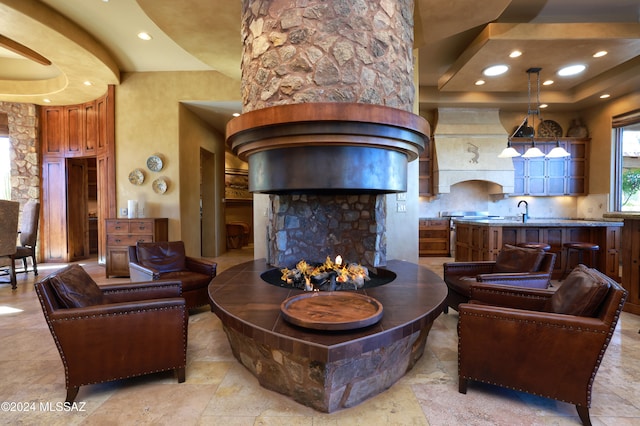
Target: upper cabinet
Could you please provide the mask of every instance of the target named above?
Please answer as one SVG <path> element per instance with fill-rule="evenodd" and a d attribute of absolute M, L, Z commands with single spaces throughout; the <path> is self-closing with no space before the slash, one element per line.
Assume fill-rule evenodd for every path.
<path fill-rule="evenodd" d="M 83 157 L 96 155 L 102 141 L 106 140 L 105 132 L 100 123 L 106 122 L 105 117 L 100 120 L 100 112 L 108 112 L 104 106 L 105 98 L 101 99 L 78 105 L 42 107 L 43 124 L 42 139 L 43 155 L 48 156 Z"/>
<path fill-rule="evenodd" d="M 536 146 L 545 154 L 551 151 L 558 143 L 570 153 L 571 157 L 559 158 L 549 158 L 545 157 L 531 158 L 514 157 L 513 161 L 515 172 L 514 195 L 548 196 L 563 195 L 587 195 L 588 191 L 588 151 L 590 139 L 579 139 L 565 138 L 558 141 L 554 139 L 535 139 Z M 519 138 L 514 138 L 512 142 L 513 147 L 522 154 L 531 146 L 531 139 Z"/>

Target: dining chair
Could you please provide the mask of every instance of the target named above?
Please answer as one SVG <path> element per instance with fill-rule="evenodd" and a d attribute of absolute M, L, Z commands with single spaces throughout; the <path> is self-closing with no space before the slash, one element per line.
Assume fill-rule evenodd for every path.
<path fill-rule="evenodd" d="M 15 263 L 16 243 L 18 232 L 19 204 L 18 202 L 6 200 L 0 200 L 0 269 L 8 270 L 10 277 L 10 282 L 13 290 L 17 288 L 15 269 Z"/>
<path fill-rule="evenodd" d="M 18 272 L 28 272 L 27 258 L 31 258 L 34 275 L 38 275 L 36 256 L 36 247 L 39 221 L 40 207 L 40 203 L 34 200 L 30 200 L 24 205 L 22 215 L 20 220 L 19 235 L 20 245 L 17 246 L 16 253 L 13 259 L 21 259 L 23 264 L 23 270 Z"/>

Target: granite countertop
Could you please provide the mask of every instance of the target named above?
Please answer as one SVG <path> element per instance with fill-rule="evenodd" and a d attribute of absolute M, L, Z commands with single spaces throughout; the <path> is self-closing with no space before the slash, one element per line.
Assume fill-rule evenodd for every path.
<path fill-rule="evenodd" d="M 605 213 L 603 214 L 604 218 L 623 219 L 636 219 L 640 220 L 640 212 L 637 212 L 630 211 L 626 212 L 611 212 Z"/>
<path fill-rule="evenodd" d="M 537 218 L 530 219 L 525 223 L 522 222 L 521 218 L 507 218 L 503 219 L 473 220 L 457 219 L 453 220 L 457 223 L 474 224 L 483 224 L 488 226 L 523 227 L 591 227 L 622 226 L 623 222 L 619 220 L 604 219 L 600 220 L 568 219 L 544 218 Z"/>

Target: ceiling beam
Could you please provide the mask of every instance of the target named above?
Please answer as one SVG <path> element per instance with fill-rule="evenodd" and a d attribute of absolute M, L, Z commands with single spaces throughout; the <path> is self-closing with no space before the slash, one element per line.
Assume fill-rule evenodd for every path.
<path fill-rule="evenodd" d="M 0 35 L 0 46 L 6 49 L 37 63 L 41 65 L 47 66 L 51 66 L 51 61 L 29 48 L 15 41 L 4 36 Z"/>

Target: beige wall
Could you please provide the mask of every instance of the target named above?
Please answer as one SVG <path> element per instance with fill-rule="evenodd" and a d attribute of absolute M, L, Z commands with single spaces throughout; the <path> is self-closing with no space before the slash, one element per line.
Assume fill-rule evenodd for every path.
<path fill-rule="evenodd" d="M 180 108 L 179 133 L 179 159 L 180 173 L 179 178 L 181 239 L 185 241 L 187 254 L 198 257 L 201 253 L 201 238 L 214 239 L 215 256 L 221 255 L 225 251 L 223 223 L 224 219 L 221 200 L 224 196 L 224 158 L 225 146 L 224 135 L 214 130 L 205 122 L 181 104 Z M 200 199 L 201 177 L 200 148 L 212 153 L 215 160 L 215 182 L 202 182 L 202 184 L 213 185 L 215 191 L 214 202 L 216 219 L 214 223 L 204 222 L 200 225 Z"/>
<path fill-rule="evenodd" d="M 183 236 L 182 221 L 193 220 L 194 213 L 192 202 L 199 189 L 199 175 L 191 182 L 198 170 L 185 171 L 184 180 L 181 175 L 182 159 L 186 167 L 198 158 L 200 146 L 212 147 L 220 144 L 219 135 L 208 135 L 205 126 L 187 114 L 180 114 L 182 101 L 222 101 L 237 100 L 240 93 L 240 84 L 216 72 L 155 72 L 151 73 L 123 73 L 120 85 L 116 87 L 116 121 L 115 125 L 117 210 L 120 217 L 120 209 L 127 206 L 127 199 L 145 200 L 147 217 L 169 217 L 169 240 L 185 239 L 189 255 L 200 243 L 194 241 L 193 232 Z M 165 165 L 162 171 L 157 173 L 149 171 L 146 167 L 146 159 L 155 152 L 163 155 Z M 152 181 L 161 176 L 165 176 L 170 184 L 167 192 L 161 196 L 152 190 Z M 143 169 L 146 177 L 142 185 L 132 185 L 128 179 L 129 172 L 137 168 Z M 190 123 L 181 128 L 181 117 Z M 186 140 L 197 134 L 198 141 Z M 181 204 L 183 199 L 189 204 L 182 209 Z M 225 155 L 219 155 L 223 162 Z"/>
<path fill-rule="evenodd" d="M 588 109 L 583 112 L 583 121 L 587 125 L 591 139 L 589 190 L 593 194 L 609 193 L 611 190 L 611 177 L 613 165 L 613 150 L 611 120 L 613 116 L 618 115 L 636 110 L 640 108 L 640 91 L 627 95 L 605 103 L 601 106 Z"/>

